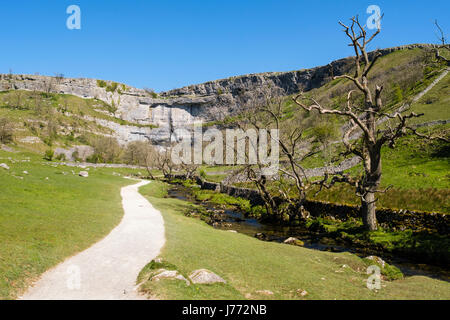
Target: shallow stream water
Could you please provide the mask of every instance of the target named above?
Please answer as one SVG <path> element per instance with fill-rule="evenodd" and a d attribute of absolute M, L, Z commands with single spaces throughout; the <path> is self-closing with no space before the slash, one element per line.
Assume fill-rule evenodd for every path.
<path fill-rule="evenodd" d="M 359 248 L 348 247 L 335 243 L 333 239 L 325 238 L 321 239 L 302 226 L 283 226 L 275 224 L 261 222 L 254 218 L 248 217 L 238 210 L 230 209 L 213 203 L 196 201 L 191 194 L 190 189 L 181 185 L 173 185 L 168 192 L 169 197 L 192 202 L 202 206 L 206 209 L 219 213 L 222 221 L 214 225 L 215 228 L 226 230 L 232 230 L 253 237 L 259 235 L 263 240 L 268 241 L 282 242 L 290 237 L 294 237 L 304 242 L 304 247 L 316 250 L 338 252 L 350 252 L 362 257 L 370 255 L 380 255 L 379 253 L 371 251 L 363 251 Z M 423 264 L 418 264 L 401 257 L 389 256 L 380 256 L 389 263 L 398 267 L 403 272 L 405 276 L 421 275 L 448 281 L 450 281 L 450 270 L 439 266 Z"/>

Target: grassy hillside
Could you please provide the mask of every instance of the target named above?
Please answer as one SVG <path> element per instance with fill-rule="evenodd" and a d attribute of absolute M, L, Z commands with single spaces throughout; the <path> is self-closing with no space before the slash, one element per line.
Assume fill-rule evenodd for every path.
<path fill-rule="evenodd" d="M 350 253 L 334 253 L 318 251 L 289 245 L 262 241 L 244 235 L 215 229 L 200 220 L 184 216 L 184 212 L 192 208 L 190 203 L 175 199 L 165 198 L 167 185 L 155 181 L 139 189 L 164 216 L 167 242 L 161 254 L 166 265 L 177 270 L 186 276 L 195 269 L 206 268 L 223 277 L 228 284 L 202 285 L 194 285 L 186 286 L 183 281 L 171 280 L 147 281 L 151 265 L 142 271 L 139 280 L 144 282 L 141 289 L 152 297 L 167 299 L 449 299 L 450 283 L 422 276 L 415 276 L 393 281 L 382 281 L 382 288 L 377 292 L 369 290 L 366 286 L 367 277 L 366 270 L 368 262 Z M 270 290 L 274 295 L 267 295 L 257 291 Z M 303 297 L 300 293 L 304 290 L 308 293 Z"/>
<path fill-rule="evenodd" d="M 12 122 L 14 134 L 14 142 L 33 151 L 41 152 L 50 147 L 58 146 L 65 147 L 77 144 L 86 144 L 91 137 L 98 135 L 111 134 L 111 130 L 96 124 L 95 122 L 87 120 L 83 117 L 88 116 L 114 121 L 119 121 L 108 114 L 108 105 L 100 101 L 92 99 L 82 99 L 71 95 L 51 94 L 40 92 L 22 91 L 12 91 L 0 92 L 0 118 L 5 118 Z M 36 137 L 35 143 L 26 142 L 23 139 L 27 137 Z"/>
<path fill-rule="evenodd" d="M 62 166 L 43 161 L 41 157 L 29 152 L 6 152 L 0 150 L 0 162 L 9 165 L 10 170 L 0 169 L 0 299 L 13 299 L 43 272 L 70 256 L 85 249 L 105 236 L 120 220 L 123 214 L 121 203 L 120 188 L 132 182 L 117 175 L 117 173 L 128 174 L 134 171 L 127 169 L 90 168 L 88 179 L 77 176 L 80 169 Z"/>
<path fill-rule="evenodd" d="M 98 99 L 84 99 L 72 95 L 19 90 L 0 92 L 0 119 L 8 121 L 13 130 L 14 143 L 31 151 L 43 153 L 46 149 L 58 147 L 66 148 L 75 145 L 92 145 L 96 138 L 115 134 L 112 130 L 96 123 L 95 119 L 107 120 L 122 125 L 131 125 L 139 127 L 153 127 L 155 126 L 132 123 L 115 117 L 116 108 Z M 30 142 L 30 137 L 34 139 Z"/>
<path fill-rule="evenodd" d="M 386 193 L 377 195 L 379 199 L 378 206 L 385 207 L 433 212 L 450 213 L 450 205 L 448 201 L 450 194 L 450 153 L 446 144 L 434 141 L 432 142 L 412 136 L 408 136 L 399 140 L 395 149 L 384 147 L 382 150 L 383 164 L 382 187 L 393 186 Z M 314 188 L 309 194 L 310 198 L 340 203 L 360 204 L 360 199 L 355 194 L 353 189 L 345 184 L 337 185 L 314 196 Z M 358 166 L 347 171 L 357 172 L 361 166 Z"/>

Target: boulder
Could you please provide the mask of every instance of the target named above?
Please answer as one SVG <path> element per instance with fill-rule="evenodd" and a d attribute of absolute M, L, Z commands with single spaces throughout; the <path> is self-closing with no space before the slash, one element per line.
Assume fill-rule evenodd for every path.
<path fill-rule="evenodd" d="M 10 147 L 2 144 L 1 146 L 1 150 L 8 152 L 15 152 L 13 151 L 15 150 Z"/>
<path fill-rule="evenodd" d="M 272 291 L 268 290 L 258 290 L 254 292 L 261 295 L 269 296 L 275 294 Z"/>
<path fill-rule="evenodd" d="M 195 284 L 205 284 L 222 283 L 226 283 L 226 281 L 222 278 L 216 274 L 206 269 L 199 269 L 194 271 L 189 275 L 189 279 Z"/>
<path fill-rule="evenodd" d="M 9 170 L 10 168 L 7 164 L 3 163 L 2 164 L 1 162 L 0 167 L 6 169 L 4 170 Z"/>
<path fill-rule="evenodd" d="M 79 174 L 79 176 L 87 178 L 88 176 L 89 178 L 89 173 L 86 171 L 80 171 Z"/>
<path fill-rule="evenodd" d="M 262 233 L 256 233 L 255 236 L 257 239 L 262 240 L 267 240 L 268 238 L 266 234 Z"/>
<path fill-rule="evenodd" d="M 285 240 L 284 241 L 285 244 L 295 245 L 299 246 L 303 246 L 304 244 L 304 242 L 294 237 L 290 237 Z"/>
<path fill-rule="evenodd" d="M 28 136 L 26 137 L 25 137 L 19 140 L 20 142 L 30 144 L 34 144 L 42 142 L 40 141 L 42 140 L 38 137 L 32 136 Z"/>
<path fill-rule="evenodd" d="M 302 289 L 298 289 L 297 291 L 297 295 L 301 296 L 303 297 L 307 295 L 308 293 L 307 291 Z"/>
<path fill-rule="evenodd" d="M 151 279 L 151 281 L 158 281 L 164 279 L 168 279 L 185 281 L 188 286 L 190 285 L 190 282 L 182 275 L 177 272 L 179 271 L 173 270 L 160 269 L 158 274 L 154 275 Z"/>

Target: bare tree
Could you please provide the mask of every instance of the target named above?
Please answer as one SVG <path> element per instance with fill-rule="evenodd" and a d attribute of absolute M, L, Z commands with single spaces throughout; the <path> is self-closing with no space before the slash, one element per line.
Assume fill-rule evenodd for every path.
<path fill-rule="evenodd" d="M 176 171 L 178 167 L 176 164 L 174 164 L 171 157 L 172 153 L 172 148 L 170 147 L 165 147 L 165 148 L 157 152 L 155 159 L 155 163 L 157 168 L 163 173 L 164 177 L 168 178 L 172 176 L 174 171 Z"/>
<path fill-rule="evenodd" d="M 13 125 L 11 121 L 9 119 L 5 118 L 0 118 L 0 142 L 4 144 L 5 144 L 9 143 L 13 141 Z"/>
<path fill-rule="evenodd" d="M 258 93 L 247 101 L 245 108 L 237 124 L 242 130 L 252 128 L 257 130 L 266 129 L 276 129 L 277 136 L 272 135 L 270 130 L 267 133 L 269 141 L 277 144 L 280 151 L 280 158 L 279 171 L 273 176 L 265 176 L 264 171 L 268 167 L 260 158 L 255 165 L 250 163 L 245 166 L 245 171 L 248 179 L 254 183 L 262 199 L 268 213 L 280 217 L 287 215 L 306 218 L 308 214 L 303 206 L 306 198 L 306 192 L 311 184 L 301 164 L 304 160 L 317 153 L 320 149 L 313 139 L 306 139 L 297 119 L 285 119 L 285 112 L 284 108 L 286 100 L 283 96 L 283 92 L 269 88 L 262 88 Z M 248 154 L 257 148 L 250 140 L 246 150 L 246 158 L 249 158 Z M 269 190 L 267 179 L 272 179 L 272 186 L 277 190 Z M 271 152 L 271 143 L 268 143 L 267 152 Z M 299 106 L 296 111 L 297 115 L 302 110 Z M 258 136 L 258 145 L 262 142 Z"/>
<path fill-rule="evenodd" d="M 142 142 L 142 149 L 139 156 L 139 165 L 144 166 L 146 169 L 149 177 L 154 180 L 155 178 L 153 175 L 152 170 L 156 168 L 157 168 L 159 161 L 160 154 L 158 150 L 155 149 L 153 145 L 151 145 L 149 141 L 147 142 Z"/>
<path fill-rule="evenodd" d="M 55 79 L 57 84 L 60 84 L 65 77 L 64 74 L 60 73 L 55 73 Z"/>
<path fill-rule="evenodd" d="M 14 107 L 17 109 L 21 109 L 23 108 L 22 103 L 23 97 L 22 92 L 18 90 L 14 90 L 13 92 L 14 100 Z"/>
<path fill-rule="evenodd" d="M 333 176 L 330 180 L 327 174 L 320 183 L 320 190 L 324 187 L 329 188 L 337 182 L 347 183 L 354 187 L 361 200 L 361 209 L 364 226 L 369 230 L 377 230 L 376 207 L 376 193 L 387 191 L 380 189 L 382 170 L 381 149 L 384 144 L 392 148 L 395 147 L 395 141 L 409 131 L 415 133 L 415 129 L 407 125 L 408 120 L 423 115 L 414 113 L 404 114 L 397 112 L 390 114 L 384 112 L 381 94 L 383 89 L 383 85 L 370 86 L 369 74 L 380 55 L 378 51 L 370 56 L 366 49 L 368 44 L 380 33 L 380 28 L 370 35 L 360 23 L 357 17 L 352 17 L 350 27 L 340 22 L 339 23 L 344 29 L 345 33 L 351 42 L 349 46 L 353 47 L 355 55 L 355 72 L 353 76 L 347 74 L 333 77 L 333 79 L 343 78 L 352 82 L 356 88 L 348 92 L 346 105 L 336 109 L 324 107 L 313 98 L 307 98 L 301 93 L 292 100 L 306 111 L 316 111 L 320 114 L 329 115 L 335 115 L 349 119 L 351 124 L 344 134 L 342 140 L 346 150 L 343 154 L 348 155 L 352 154 L 362 158 L 363 170 L 361 176 L 355 177 L 343 173 Z M 396 123 L 388 125 L 388 130 L 378 130 L 377 125 L 377 120 L 383 117 L 387 117 Z M 352 96 L 356 91 L 363 95 L 363 104 L 355 105 Z M 350 136 L 356 130 L 362 130 L 362 137 L 352 142 Z"/>
<path fill-rule="evenodd" d="M 442 29 L 439 24 L 437 20 L 436 19 L 434 23 L 439 32 L 439 35 L 436 37 L 439 39 L 441 47 L 446 50 L 449 51 L 450 51 L 450 47 L 447 43 L 446 45 L 446 38 Z M 450 59 L 448 59 L 441 55 L 439 50 L 440 49 L 436 48 L 435 53 L 436 58 L 438 61 L 442 61 L 446 63 L 447 66 L 450 66 Z"/>
<path fill-rule="evenodd" d="M 100 136 L 92 139 L 90 143 L 94 149 L 94 154 L 90 157 L 93 162 L 99 162 L 114 163 L 120 156 L 122 149 L 115 138 L 111 137 L 106 137 Z"/>

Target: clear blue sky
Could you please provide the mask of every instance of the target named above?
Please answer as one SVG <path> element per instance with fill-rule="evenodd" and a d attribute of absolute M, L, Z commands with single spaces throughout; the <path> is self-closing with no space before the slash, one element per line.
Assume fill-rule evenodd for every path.
<path fill-rule="evenodd" d="M 351 54 L 346 38 L 337 22 L 358 14 L 363 22 L 367 19 L 366 7 L 372 4 L 378 5 L 384 14 L 381 33 L 370 49 L 413 43 L 436 42 L 434 19 L 438 19 L 446 32 L 450 33 L 450 1 L 411 1 L 348 0 L 344 1 L 255 0 L 184 0 L 52 0 L 15 0 L 0 2 L 0 73 L 6 73 L 11 69 L 13 73 L 40 74 L 53 75 L 60 72 L 67 77 L 84 77 L 112 80 L 138 87 L 148 87 L 160 91 L 241 74 L 271 71 L 284 71 L 318 66 Z M 66 25 L 66 9 L 71 3 L 81 7 L 81 30 L 67 30 Z"/>

